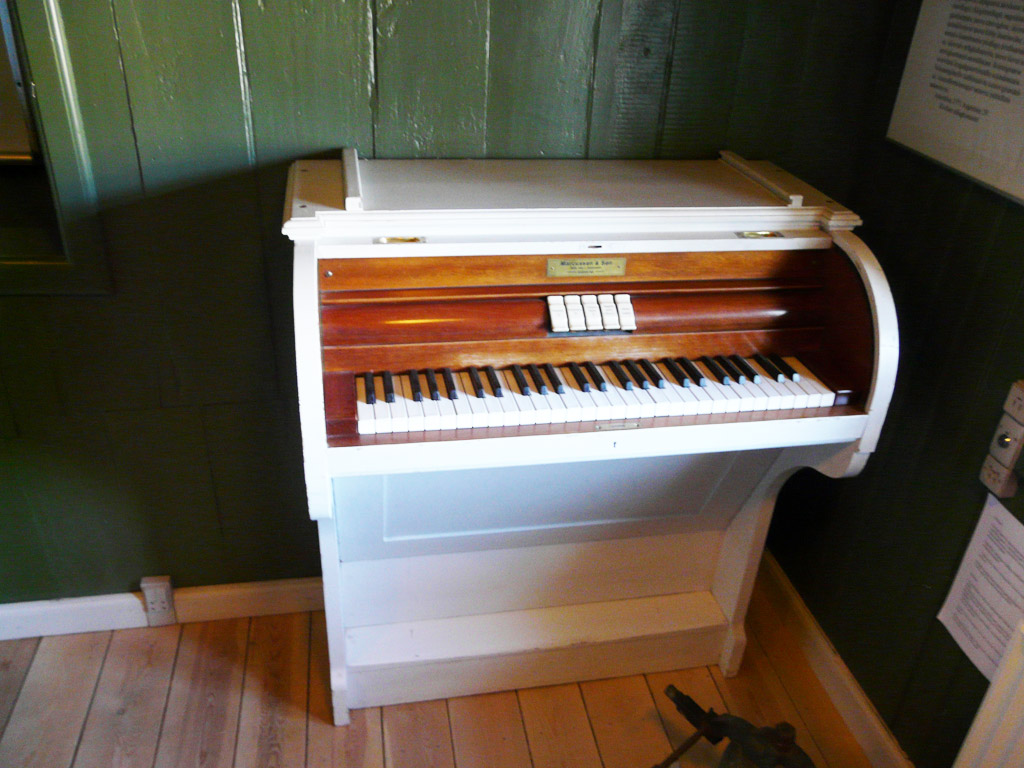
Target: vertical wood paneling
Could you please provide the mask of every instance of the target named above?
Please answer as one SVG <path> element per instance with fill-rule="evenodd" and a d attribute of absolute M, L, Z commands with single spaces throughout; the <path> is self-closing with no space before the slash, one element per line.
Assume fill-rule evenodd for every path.
<path fill-rule="evenodd" d="M 139 195 L 142 185 L 131 112 L 122 66 L 120 42 L 112 3 L 85 3 L 63 0 L 60 3 L 70 55 L 75 63 L 74 75 L 89 153 L 92 160 L 97 193 L 103 205 Z"/>
<path fill-rule="evenodd" d="M 486 146 L 489 157 L 583 157 L 586 152 L 588 110 L 595 55 L 594 45 L 599 0 L 585 0 L 568 4 L 553 0 L 491 0 Z"/>
<path fill-rule="evenodd" d="M 113 633 L 107 656 L 85 724 L 72 768 L 152 768 L 181 629 L 177 624 L 162 627 L 120 630 Z"/>
<path fill-rule="evenodd" d="M 721 149 L 728 149 L 728 132 L 735 96 L 737 74 L 742 49 L 748 2 L 735 2 L 725 11 L 715 3 L 680 3 L 668 79 L 663 132 L 659 155 L 663 157 L 680 157 L 687 158 L 716 157 Z"/>
<path fill-rule="evenodd" d="M 485 154 L 489 36 L 489 0 L 454 0 L 442 3 L 425 3 L 414 0 L 376 0 L 376 54 L 378 95 L 375 139 L 376 155 L 383 157 L 477 157 Z"/>
<path fill-rule="evenodd" d="M 676 4 L 673 0 L 608 0 L 601 5 L 601 19 L 595 76 L 588 155 L 594 158 L 647 158 L 656 156 L 661 131 L 666 82 L 674 35 Z"/>
<path fill-rule="evenodd" d="M 778 0 L 774 2 L 755 2 L 749 5 L 743 37 L 743 45 L 733 98 L 728 137 L 729 148 L 746 157 L 779 159 L 786 148 L 788 129 L 793 118 L 792 109 L 799 92 L 800 76 L 803 66 L 802 53 L 805 48 L 815 4 L 806 0 Z"/>
<path fill-rule="evenodd" d="M 110 632 L 94 633 L 48 637 L 41 641 L 10 717 L 10 721 L 0 740 L 0 765 L 22 768 L 51 768 L 70 765 L 75 752 L 111 636 Z"/>
<path fill-rule="evenodd" d="M 145 185 L 148 192 L 190 185 L 248 168 L 251 164 L 252 140 L 247 112 L 247 84 L 241 80 L 232 3 L 204 0 L 183 3 L 170 0 L 114 0 L 136 139 Z"/>

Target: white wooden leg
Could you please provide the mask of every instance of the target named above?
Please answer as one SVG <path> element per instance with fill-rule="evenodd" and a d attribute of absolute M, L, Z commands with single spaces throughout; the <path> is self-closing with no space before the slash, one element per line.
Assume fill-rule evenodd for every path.
<path fill-rule="evenodd" d="M 732 677 L 738 674 L 741 664 L 747 641 L 744 624 L 742 622 L 731 625 L 724 642 L 719 662 L 719 667 L 724 677 Z"/>
<path fill-rule="evenodd" d="M 336 525 L 333 517 L 317 519 L 323 578 L 324 602 L 330 671 L 330 682 L 335 726 L 348 724 L 349 720 L 347 701 L 347 680 L 341 595 L 341 565 L 338 554 Z"/>

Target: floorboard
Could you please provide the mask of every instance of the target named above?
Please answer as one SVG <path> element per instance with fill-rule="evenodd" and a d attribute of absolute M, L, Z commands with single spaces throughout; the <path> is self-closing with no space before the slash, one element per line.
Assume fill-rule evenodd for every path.
<path fill-rule="evenodd" d="M 73 768 L 152 768 L 181 631 L 181 626 L 172 625 L 164 627 L 123 630 L 114 633 L 84 728 Z"/>
<path fill-rule="evenodd" d="M 0 766 L 16 766 L 20 768 L 51 768 L 70 765 L 74 757 L 111 636 L 110 632 L 45 637 L 40 641 L 0 742 Z"/>
<path fill-rule="evenodd" d="M 27 638 L 14 640 L 0 641 L 0 734 L 3 732 L 39 643 L 39 638 Z"/>
<path fill-rule="evenodd" d="M 0 642 L 0 766 L 28 768 L 172 768 L 201 765 L 205 768 L 556 768 L 643 768 L 657 764 L 694 731 L 663 692 L 670 683 L 708 709 L 740 715 L 761 726 L 787 720 L 797 728 L 798 741 L 820 768 L 868 768 L 869 763 L 814 676 L 771 596 L 758 586 L 750 609 L 748 650 L 738 676 L 725 679 L 716 666 L 353 711 L 350 726 L 333 727 L 324 614 L 305 613 Z M 680 768 L 713 768 L 727 745 L 700 741 L 680 759 Z"/>
<path fill-rule="evenodd" d="M 202 766 L 206 768 L 233 768 L 249 622 L 247 618 L 184 625 L 155 761 L 156 768 L 178 768 L 182 766 Z"/>

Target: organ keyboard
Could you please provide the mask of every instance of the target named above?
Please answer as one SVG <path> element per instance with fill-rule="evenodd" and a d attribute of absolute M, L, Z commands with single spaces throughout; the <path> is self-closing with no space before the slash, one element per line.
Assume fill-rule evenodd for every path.
<path fill-rule="evenodd" d="M 295 241 L 294 307 L 300 410 L 308 502 L 319 529 L 336 723 L 346 722 L 349 708 L 718 662 L 726 674 L 736 673 L 744 645 L 743 619 L 776 494 L 791 472 L 810 466 L 835 477 L 857 473 L 874 447 L 892 393 L 898 344 L 892 300 L 877 261 L 851 230 L 859 221 L 853 213 L 774 166 L 723 154 L 719 161 L 367 161 L 346 150 L 341 161 L 300 161 L 291 170 L 284 231 Z"/>

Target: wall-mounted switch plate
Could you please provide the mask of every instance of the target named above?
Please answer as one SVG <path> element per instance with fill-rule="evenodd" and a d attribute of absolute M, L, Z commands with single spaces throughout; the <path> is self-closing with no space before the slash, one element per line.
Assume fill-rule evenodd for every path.
<path fill-rule="evenodd" d="M 1017 491 L 1017 479 L 1013 471 L 999 463 L 993 456 L 989 454 L 984 462 L 979 476 L 984 485 L 998 498 L 1006 498 L 1014 496 Z"/>

